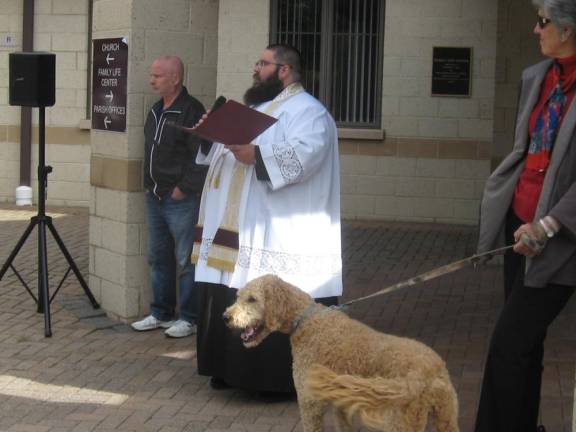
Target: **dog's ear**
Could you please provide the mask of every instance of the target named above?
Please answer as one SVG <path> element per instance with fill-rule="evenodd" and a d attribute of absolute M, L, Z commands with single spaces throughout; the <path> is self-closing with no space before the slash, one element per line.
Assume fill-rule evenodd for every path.
<path fill-rule="evenodd" d="M 289 284 L 278 277 L 271 275 L 266 275 L 262 285 L 262 291 L 264 294 L 264 316 L 267 327 L 271 330 L 279 330 L 286 326 L 287 323 L 291 323 L 294 317 L 289 314 L 294 304 L 290 300 L 291 292 Z"/>

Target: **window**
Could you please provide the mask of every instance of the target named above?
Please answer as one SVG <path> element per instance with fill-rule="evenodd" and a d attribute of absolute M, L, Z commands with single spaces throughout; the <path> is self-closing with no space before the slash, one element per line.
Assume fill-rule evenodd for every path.
<path fill-rule="evenodd" d="M 384 24 L 384 0 L 271 0 L 271 43 L 286 43 L 296 47 L 302 52 L 303 70 L 302 83 L 308 91 L 323 102 L 332 113 L 339 127 L 379 128 L 381 119 L 381 92 Z"/>

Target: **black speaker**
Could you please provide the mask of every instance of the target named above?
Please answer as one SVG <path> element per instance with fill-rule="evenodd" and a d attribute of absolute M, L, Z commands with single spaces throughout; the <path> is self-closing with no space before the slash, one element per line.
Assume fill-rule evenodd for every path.
<path fill-rule="evenodd" d="M 42 107 L 51 106 L 55 104 L 55 71 L 56 69 L 55 54 L 46 52 L 18 52 L 9 54 L 9 104 L 19 106 Z"/>

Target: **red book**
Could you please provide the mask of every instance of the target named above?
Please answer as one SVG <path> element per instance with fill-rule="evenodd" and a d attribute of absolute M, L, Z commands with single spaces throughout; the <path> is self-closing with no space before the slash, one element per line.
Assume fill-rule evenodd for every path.
<path fill-rule="evenodd" d="M 210 141 L 219 142 L 227 145 L 240 144 L 249 144 L 257 137 L 273 124 L 277 121 L 277 119 L 232 100 L 228 100 L 227 102 L 215 111 L 209 113 L 207 117 L 200 125 L 195 128 L 180 128 Z"/>

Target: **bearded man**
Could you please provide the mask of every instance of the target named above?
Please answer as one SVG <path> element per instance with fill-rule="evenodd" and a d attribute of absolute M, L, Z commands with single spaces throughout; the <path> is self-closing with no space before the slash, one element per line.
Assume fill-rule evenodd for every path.
<path fill-rule="evenodd" d="M 245 349 L 240 337 L 225 327 L 222 317 L 224 310 L 235 301 L 237 289 L 241 289 L 249 281 L 265 274 L 274 274 L 304 290 L 319 301 L 328 304 L 336 304 L 336 296 L 342 295 L 339 161 L 337 131 L 333 118 L 321 103 L 305 91 L 300 83 L 300 53 L 293 47 L 277 44 L 266 47 L 254 67 L 254 85 L 246 91 L 244 98 L 248 105 L 279 120 L 251 143 L 232 145 L 214 144 L 207 154 L 203 148 L 196 161 L 210 165 L 203 192 L 192 260 L 196 265 L 196 281 L 201 282 L 200 291 L 197 350 L 199 374 L 212 377 L 211 384 L 213 388 L 236 387 L 267 394 L 294 392 L 288 335 L 274 333 L 256 348 Z"/>

